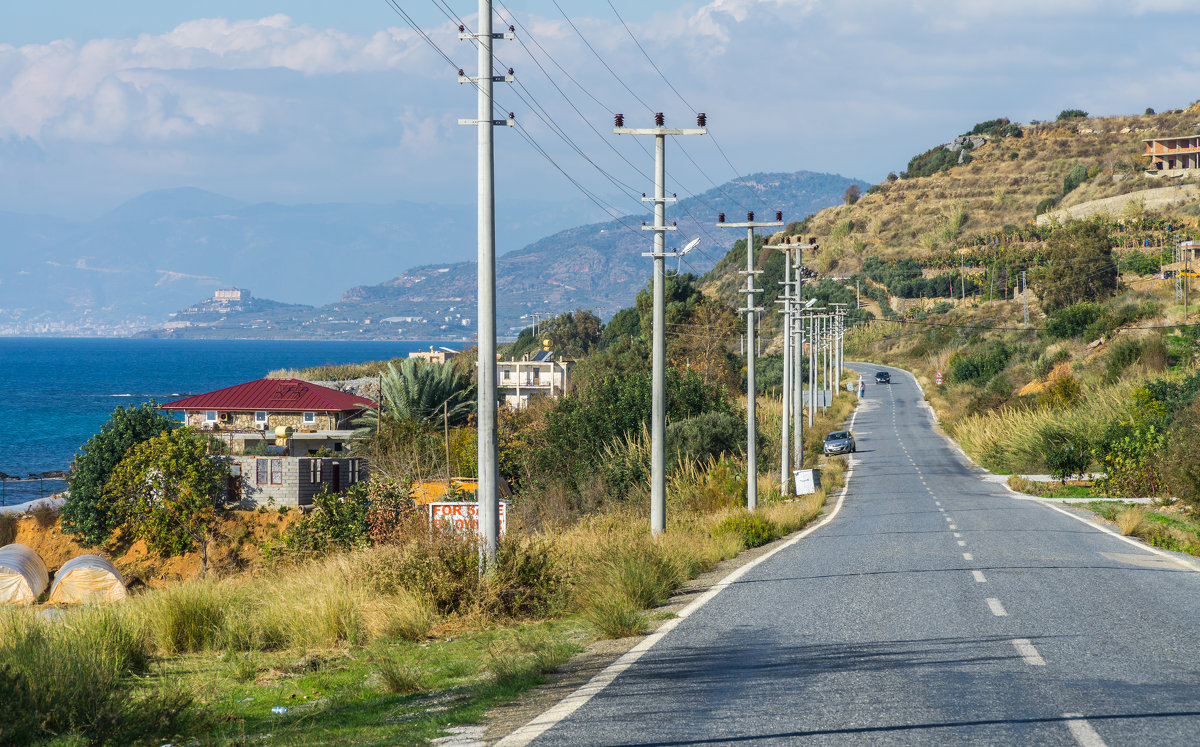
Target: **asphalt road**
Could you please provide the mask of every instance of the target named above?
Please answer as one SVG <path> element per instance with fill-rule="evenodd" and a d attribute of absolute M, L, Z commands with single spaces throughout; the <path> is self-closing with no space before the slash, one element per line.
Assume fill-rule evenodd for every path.
<path fill-rule="evenodd" d="M 1127 543 L 1037 501 L 1017 499 L 1003 487 L 986 481 L 937 433 L 912 376 L 891 368 L 891 386 L 869 384 L 854 426 L 859 449 L 843 507 L 832 522 L 759 564 L 683 620 L 601 690 L 534 740 L 535 745 L 880 744 L 984 744 L 1091 745 L 1200 744 L 1200 574 L 1172 558 Z M 873 375 L 875 366 L 854 366 Z"/>

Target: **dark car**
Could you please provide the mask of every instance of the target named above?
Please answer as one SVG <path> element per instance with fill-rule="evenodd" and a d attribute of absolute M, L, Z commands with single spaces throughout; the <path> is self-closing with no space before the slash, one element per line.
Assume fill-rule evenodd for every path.
<path fill-rule="evenodd" d="M 851 453 L 856 452 L 856 446 L 854 438 L 851 432 L 846 430 L 830 432 L 825 438 L 823 446 L 824 454 L 829 455 Z"/>
<path fill-rule="evenodd" d="M 875 384 L 890 384 L 890 374 L 885 371 L 880 371 L 875 374 Z"/>

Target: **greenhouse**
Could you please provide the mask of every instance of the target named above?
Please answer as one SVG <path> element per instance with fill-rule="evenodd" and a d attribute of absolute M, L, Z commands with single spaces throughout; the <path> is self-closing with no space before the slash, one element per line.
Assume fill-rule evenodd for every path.
<path fill-rule="evenodd" d="M 49 577 L 46 565 L 38 553 L 24 544 L 11 544 L 0 548 L 0 605 L 33 604 L 48 585 Z"/>
<path fill-rule="evenodd" d="M 122 575 L 110 561 L 98 555 L 86 554 L 71 559 L 60 568 L 56 575 L 47 602 L 54 604 L 82 604 L 92 602 L 110 602 L 124 600 L 128 594 Z"/>

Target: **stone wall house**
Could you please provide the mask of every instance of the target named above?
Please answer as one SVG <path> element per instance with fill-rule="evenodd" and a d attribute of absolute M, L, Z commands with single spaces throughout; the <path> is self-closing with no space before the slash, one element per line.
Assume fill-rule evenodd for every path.
<path fill-rule="evenodd" d="M 363 457 L 339 457 L 235 456 L 230 459 L 231 474 L 227 491 L 227 499 L 246 509 L 267 506 L 301 507 L 311 505 L 314 497 L 323 490 L 338 493 L 353 485 L 368 480 L 369 462 Z"/>

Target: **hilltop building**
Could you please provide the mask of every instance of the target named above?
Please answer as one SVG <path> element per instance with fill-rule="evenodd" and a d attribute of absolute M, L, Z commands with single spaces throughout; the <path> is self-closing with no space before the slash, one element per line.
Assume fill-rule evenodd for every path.
<path fill-rule="evenodd" d="M 1200 135 L 1186 135 L 1182 136 L 1157 137 L 1144 140 L 1144 155 L 1148 158 L 1147 173 L 1151 175 L 1179 177 L 1189 174 L 1192 170 L 1200 168 Z"/>
<path fill-rule="evenodd" d="M 431 363 L 444 364 L 449 359 L 457 355 L 457 351 L 449 350 L 444 348 L 436 350 L 431 345 L 428 351 L 413 351 L 409 353 L 408 357 L 423 360 Z"/>
<path fill-rule="evenodd" d="M 556 400 L 571 390 L 571 374 L 575 364 L 574 360 L 555 357 L 553 351 L 545 349 L 524 357 L 520 360 L 497 361 L 497 392 L 507 406 L 513 409 L 525 409 L 533 397 L 547 396 Z"/>

